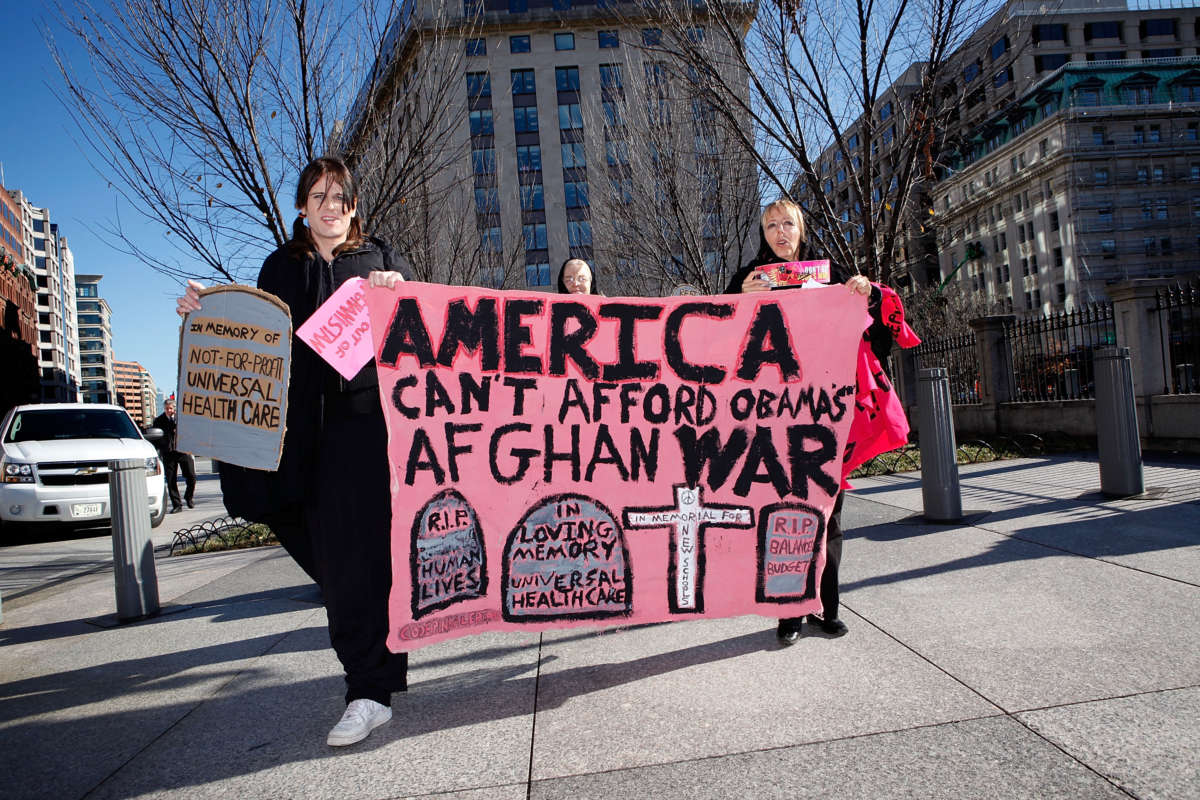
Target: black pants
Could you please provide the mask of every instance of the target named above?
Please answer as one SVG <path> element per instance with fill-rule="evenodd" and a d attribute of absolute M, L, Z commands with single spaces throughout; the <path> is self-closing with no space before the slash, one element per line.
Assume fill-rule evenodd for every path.
<path fill-rule="evenodd" d="M 388 602 L 391 585 L 391 518 L 390 469 L 387 462 L 387 433 L 382 413 L 377 404 L 371 413 L 355 413 L 336 396 L 327 401 L 317 468 L 317 490 L 307 516 L 319 579 L 328 620 L 331 643 L 346 673 L 346 702 L 366 698 L 389 706 L 392 693 L 407 688 L 407 653 L 391 653 L 385 644 L 388 631 Z"/>
<path fill-rule="evenodd" d="M 819 592 L 822 603 L 824 619 L 830 620 L 838 617 L 840 604 L 839 589 L 839 568 L 842 554 L 843 534 L 841 523 L 841 515 L 844 497 L 844 491 L 839 493 L 826 526 L 826 562 L 821 581 Z"/>
<path fill-rule="evenodd" d="M 168 453 L 163 456 L 163 461 L 167 491 L 173 508 L 178 508 L 182 506 L 184 501 L 191 503 L 193 499 L 196 481 L 194 458 L 191 454 L 176 451 Z M 181 501 L 181 499 L 177 483 L 177 471 L 182 471 L 185 482 L 185 492 Z"/>

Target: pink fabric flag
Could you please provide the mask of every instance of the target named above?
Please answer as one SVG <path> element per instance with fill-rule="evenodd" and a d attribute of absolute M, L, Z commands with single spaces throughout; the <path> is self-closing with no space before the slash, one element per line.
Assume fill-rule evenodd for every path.
<path fill-rule="evenodd" d="M 843 453 L 855 412 L 855 380 L 866 298 L 836 286 L 799 291 L 710 297 L 623 298 L 508 292 L 407 282 L 396 290 L 367 289 L 392 474 L 393 581 L 389 646 L 398 652 L 477 632 L 630 624 L 755 613 L 770 617 L 792 617 L 820 610 L 817 589 L 825 559 L 825 526 L 842 478 Z"/>

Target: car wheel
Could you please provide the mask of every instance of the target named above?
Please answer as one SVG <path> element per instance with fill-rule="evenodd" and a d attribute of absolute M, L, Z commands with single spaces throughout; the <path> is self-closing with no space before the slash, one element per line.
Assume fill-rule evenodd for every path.
<path fill-rule="evenodd" d="M 165 518 L 167 507 L 167 490 L 164 488 L 160 504 L 160 508 L 157 514 L 151 514 L 151 528 L 155 528 L 159 527 Z"/>

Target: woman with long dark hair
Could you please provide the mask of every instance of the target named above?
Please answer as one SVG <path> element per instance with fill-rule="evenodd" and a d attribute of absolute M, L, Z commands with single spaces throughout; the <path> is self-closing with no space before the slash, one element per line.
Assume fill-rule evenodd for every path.
<path fill-rule="evenodd" d="M 378 394 L 378 380 L 373 362 L 347 381 L 298 338 L 294 336 L 285 439 L 278 471 L 266 474 L 270 508 L 261 514 L 296 561 L 319 584 L 327 613 L 331 643 L 344 668 L 347 687 L 345 713 L 329 734 L 327 743 L 336 747 L 360 741 L 391 718 L 391 693 L 406 690 L 407 653 L 391 654 L 386 645 L 391 574 L 390 528 L 391 524 L 387 432 Z M 294 201 L 298 212 L 291 240 L 266 257 L 258 278 L 258 288 L 276 295 L 289 306 L 294 332 L 345 280 L 367 277 L 371 285 L 393 288 L 404 279 L 389 249 L 382 241 L 364 235 L 357 213 L 358 191 L 354 177 L 340 160 L 328 157 L 315 159 L 301 172 Z M 180 315 L 200 309 L 199 284 L 192 282 L 177 304 Z"/>

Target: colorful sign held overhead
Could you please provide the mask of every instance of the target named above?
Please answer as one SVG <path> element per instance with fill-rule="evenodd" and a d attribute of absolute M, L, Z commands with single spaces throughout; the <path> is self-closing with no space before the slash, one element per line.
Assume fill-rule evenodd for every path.
<path fill-rule="evenodd" d="M 273 470 L 278 467 L 286 421 L 286 405 L 291 359 L 291 319 L 287 306 L 273 295 L 247 286 L 231 285 L 208 288 L 200 292 L 201 309 L 185 316 L 181 332 L 177 411 L 178 422 L 177 443 L 178 450 L 246 467 Z"/>
<path fill-rule="evenodd" d="M 843 453 L 854 414 L 856 360 L 862 338 L 866 299 L 839 286 L 759 295 L 619 299 L 512 292 L 406 283 L 399 290 L 367 289 L 392 470 L 393 582 L 389 647 L 398 651 L 487 630 L 535 630 L 582 625 L 615 625 L 731 615 L 797 616 L 816 611 L 826 523 L 842 478 Z"/>

